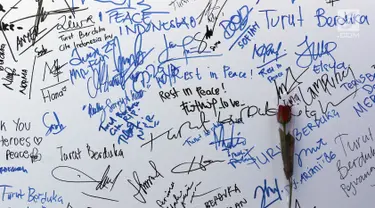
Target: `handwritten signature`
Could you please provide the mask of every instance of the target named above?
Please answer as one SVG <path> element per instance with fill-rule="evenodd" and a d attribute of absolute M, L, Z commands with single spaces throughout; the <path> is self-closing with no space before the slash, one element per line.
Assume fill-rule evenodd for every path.
<path fill-rule="evenodd" d="M 54 76 L 52 77 L 57 77 L 57 82 L 60 82 L 60 76 L 63 72 L 61 70 L 64 66 L 68 64 L 69 63 L 64 63 L 63 65 L 59 65 L 59 60 L 57 59 L 55 59 L 52 66 L 51 66 L 46 62 L 45 64 L 43 76 L 43 81 L 45 81 L 46 77 L 46 71 L 50 72 L 48 73 Z"/>
<path fill-rule="evenodd" d="M 153 184 L 153 181 L 160 177 L 163 178 L 165 177 L 157 170 L 156 165 L 153 161 L 150 160 L 149 163 L 152 168 L 155 172 L 154 176 L 148 176 L 146 180 L 142 182 L 140 180 L 137 172 L 135 170 L 133 173 L 133 178 L 136 184 L 134 184 L 132 180 L 128 179 L 129 184 L 131 184 L 137 192 L 132 196 L 138 201 L 142 203 L 146 203 L 146 200 L 143 194 L 143 193 L 147 195 L 148 194 L 147 190 L 151 188 Z"/>
<path fill-rule="evenodd" d="M 332 53 L 336 50 L 337 46 L 337 42 L 331 41 L 325 42 L 324 40 L 320 42 L 316 43 L 316 42 L 309 43 L 308 36 L 305 36 L 305 38 L 303 42 L 296 47 L 300 48 L 301 47 L 305 47 L 305 50 L 301 53 L 295 53 L 298 57 L 296 61 L 297 66 L 301 68 L 307 68 L 312 65 L 313 61 L 315 61 L 320 58 L 326 55 L 330 58 L 332 62 L 336 62 L 336 61 Z"/>
<path fill-rule="evenodd" d="M 254 192 L 254 199 L 258 198 L 257 197 L 258 190 L 261 190 L 262 197 L 261 202 L 261 208 L 266 208 L 270 206 L 274 203 L 280 200 L 280 201 L 282 200 L 279 188 L 278 187 L 277 179 L 275 179 L 275 188 L 273 188 L 267 185 L 267 181 L 265 178 L 264 183 L 264 185 L 262 186 L 257 186 Z M 271 199 L 269 198 L 273 198 L 273 200 Z"/>
<path fill-rule="evenodd" d="M 174 167 L 171 171 L 173 173 L 178 174 L 185 173 L 189 174 L 192 172 L 199 170 L 205 171 L 207 170 L 206 167 L 212 164 L 217 163 L 221 163 L 226 161 L 224 160 L 203 160 L 204 156 L 202 154 L 200 161 L 198 162 L 194 161 L 196 160 L 196 158 L 195 156 L 191 162 L 185 162 L 178 165 Z M 184 169 L 185 166 L 188 169 Z"/>
<path fill-rule="evenodd" d="M 168 191 L 169 192 L 165 191 L 166 195 L 162 200 L 157 200 L 156 203 L 158 206 L 162 208 L 171 207 L 175 208 L 179 206 L 176 205 L 180 205 L 184 208 L 185 208 L 188 203 L 192 204 L 194 200 L 194 198 L 197 198 L 202 197 L 215 191 L 221 189 L 221 187 L 216 188 L 206 192 L 198 194 L 196 194 L 198 187 L 203 183 L 201 182 L 196 183 L 191 181 L 190 185 L 186 184 L 182 190 L 174 190 L 174 182 L 172 182 L 171 187 L 169 187 Z"/>
<path fill-rule="evenodd" d="M 242 134 L 239 132 L 235 134 L 235 124 L 231 124 L 231 130 L 230 137 L 226 138 L 224 125 L 222 124 L 214 124 L 214 127 L 211 128 L 214 134 L 214 141 L 210 142 L 209 145 L 215 145 L 215 149 L 217 150 L 220 148 L 224 151 L 230 152 L 228 151 L 232 149 L 233 149 L 239 145 L 245 146 L 246 144 L 246 138 L 245 138 L 239 135 Z M 219 131 L 219 133 L 216 132 L 217 128 Z"/>
<path fill-rule="evenodd" d="M 111 192 L 116 182 L 118 178 L 122 172 L 122 170 L 121 169 L 113 179 L 108 176 L 111 167 L 112 166 L 108 165 L 102 176 L 100 180 L 97 180 L 87 174 L 79 169 L 68 166 L 59 166 L 55 168 L 51 171 L 51 175 L 57 180 L 64 182 L 71 183 L 92 183 L 96 184 L 95 190 L 103 190 L 104 188 L 108 189 L 110 187 L 106 186 L 111 184 L 110 189 Z M 83 192 L 81 193 L 89 197 L 118 202 L 118 200 L 97 196 L 89 194 Z M 74 179 L 69 179 L 71 178 L 76 178 Z"/>
<path fill-rule="evenodd" d="M 175 134 L 172 130 L 174 129 L 172 128 L 171 128 L 168 130 L 155 137 L 154 136 L 152 132 L 150 135 L 150 140 L 140 146 L 143 147 L 147 145 L 150 145 L 150 151 L 154 150 L 153 149 L 155 139 L 156 140 L 163 137 L 163 136 L 170 140 L 178 139 L 183 137 L 182 132 L 182 130 L 187 128 L 191 130 L 199 130 L 204 129 L 205 132 L 208 132 L 207 126 L 205 125 L 211 121 L 207 120 L 206 121 L 206 117 L 204 111 L 200 112 L 200 124 L 196 125 L 194 125 L 189 121 L 184 122 L 179 128 L 179 130 Z"/>
<path fill-rule="evenodd" d="M 58 134 L 63 131 L 66 127 L 60 121 L 56 113 L 57 112 L 53 112 L 54 118 L 56 123 L 54 124 L 47 124 L 46 121 L 46 116 L 50 114 L 50 112 L 46 112 L 43 116 L 42 119 L 43 125 L 48 129 L 45 135 L 46 136 L 50 135 L 51 133 L 55 135 Z"/>

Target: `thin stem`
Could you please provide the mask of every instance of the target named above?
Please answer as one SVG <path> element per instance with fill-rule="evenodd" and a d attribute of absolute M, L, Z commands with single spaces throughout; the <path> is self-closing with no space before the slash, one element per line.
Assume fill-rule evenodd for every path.
<path fill-rule="evenodd" d="M 287 180 L 289 180 L 289 208 L 291 208 L 292 204 L 292 194 L 293 190 L 292 183 L 292 177 L 291 177 Z M 284 135 L 284 139 L 286 139 L 286 125 L 284 122 L 283 127 Z M 285 148 L 290 148 L 286 146 Z M 288 150 L 284 151 L 287 152 L 288 152 Z"/>
<path fill-rule="evenodd" d="M 292 194 L 293 190 L 292 183 L 292 177 L 290 177 L 289 180 L 289 208 L 293 207 L 292 206 Z"/>

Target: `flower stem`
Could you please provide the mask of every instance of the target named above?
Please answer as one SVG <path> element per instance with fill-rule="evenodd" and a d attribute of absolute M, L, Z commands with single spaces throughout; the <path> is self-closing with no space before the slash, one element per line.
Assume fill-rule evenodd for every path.
<path fill-rule="evenodd" d="M 293 207 L 292 206 L 292 194 L 293 190 L 292 183 L 292 177 L 290 177 L 289 180 L 289 208 Z"/>
<path fill-rule="evenodd" d="M 289 184 L 289 208 L 293 207 L 292 206 L 292 193 L 293 189 L 292 184 L 292 177 L 290 177 L 288 178 Z M 284 122 L 283 127 L 284 135 L 284 139 L 286 139 L 286 125 Z M 286 146 L 285 148 L 290 148 Z M 287 152 L 288 152 L 288 150 L 284 151 Z"/>

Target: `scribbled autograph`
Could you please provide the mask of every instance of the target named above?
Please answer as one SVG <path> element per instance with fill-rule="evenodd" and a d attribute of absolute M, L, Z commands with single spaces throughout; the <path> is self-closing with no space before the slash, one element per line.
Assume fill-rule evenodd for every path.
<path fill-rule="evenodd" d="M 154 181 L 158 178 L 164 178 L 164 176 L 157 170 L 156 165 L 153 161 L 150 160 L 149 163 L 153 170 L 155 171 L 154 176 L 148 176 L 146 180 L 142 182 L 140 180 L 137 172 L 135 171 L 133 172 L 133 176 L 134 182 L 137 184 L 134 184 L 132 180 L 128 179 L 129 184 L 133 186 L 136 191 L 137 191 L 133 196 L 136 200 L 142 203 L 146 203 L 146 200 L 143 194 L 147 195 L 148 194 L 147 190 L 151 188 L 153 184 L 153 180 Z"/>
<path fill-rule="evenodd" d="M 204 156 L 202 154 L 200 161 L 198 162 L 194 161 L 196 160 L 196 158 L 195 156 L 191 162 L 185 162 L 178 165 L 174 167 L 171 171 L 173 173 L 178 174 L 185 173 L 189 174 L 192 172 L 199 170 L 205 171 L 207 170 L 206 167 L 212 164 L 217 163 L 221 163 L 226 161 L 224 160 L 203 160 Z"/>
<path fill-rule="evenodd" d="M 56 123 L 54 124 L 47 124 L 46 121 L 46 116 L 50 114 L 50 112 L 46 112 L 42 117 L 42 122 L 44 126 L 48 129 L 45 134 L 45 136 L 47 136 L 51 134 L 51 133 L 55 135 L 58 134 L 63 131 L 66 127 L 66 126 L 61 123 L 56 113 L 57 112 L 53 112 L 54 118 Z"/>
<path fill-rule="evenodd" d="M 116 182 L 118 178 L 122 172 L 122 168 L 112 180 L 108 175 L 111 167 L 112 166 L 108 165 L 102 176 L 100 180 L 97 180 L 80 170 L 79 169 L 68 166 L 59 166 L 55 168 L 51 171 L 51 175 L 57 180 L 64 182 L 71 183 L 92 183 L 96 184 L 96 186 L 95 190 L 101 190 L 105 188 L 108 189 L 107 185 L 111 185 L 110 188 L 110 192 L 113 189 Z M 118 202 L 118 200 L 102 197 L 89 194 L 82 192 L 82 194 L 83 194 L 90 197 L 116 202 Z M 70 178 L 76 178 L 74 179 L 68 179 Z"/>

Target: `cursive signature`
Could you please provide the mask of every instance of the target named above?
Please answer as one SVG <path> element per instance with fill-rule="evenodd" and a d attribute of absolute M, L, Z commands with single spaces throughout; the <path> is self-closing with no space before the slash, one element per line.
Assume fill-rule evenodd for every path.
<path fill-rule="evenodd" d="M 117 175 L 116 175 L 114 179 L 109 178 L 108 175 L 110 169 L 110 165 L 108 165 L 107 168 L 102 176 L 101 180 L 98 183 L 96 187 L 96 190 L 102 190 L 103 188 L 107 188 L 108 183 L 109 184 L 113 184 L 112 185 L 110 189 L 111 192 L 118 178 L 122 171 L 122 170 L 119 171 Z"/>
<path fill-rule="evenodd" d="M 131 184 L 137 192 L 132 196 L 138 201 L 142 203 L 146 203 L 146 200 L 143 194 L 147 195 L 148 194 L 147 190 L 151 188 L 153 184 L 153 181 L 160 177 L 163 178 L 165 177 L 157 170 L 156 165 L 153 161 L 150 160 L 149 163 L 152 168 L 155 172 L 154 176 L 148 176 L 147 179 L 142 182 L 140 180 L 137 172 L 135 171 L 133 172 L 133 176 L 134 182 L 137 184 L 134 184 L 132 180 L 128 179 L 129 184 Z"/>
<path fill-rule="evenodd" d="M 201 24 L 204 17 L 207 17 L 207 19 L 209 23 L 213 23 L 212 30 L 207 24 L 206 27 L 206 33 L 201 37 L 200 42 L 198 49 L 198 53 L 203 53 L 207 47 L 208 45 L 205 39 L 210 39 L 213 35 L 220 14 L 223 14 L 222 11 L 228 0 L 225 0 L 222 6 L 218 6 L 218 1 L 220 0 L 216 0 L 214 6 L 212 0 L 209 0 L 208 4 L 206 6 L 199 16 L 198 15 L 197 19 L 200 25 Z M 215 14 L 214 15 L 216 9 L 217 10 L 219 11 Z"/>
<path fill-rule="evenodd" d="M 267 181 L 265 178 L 264 183 L 264 185 L 262 186 L 257 186 L 254 192 L 254 199 L 258 198 L 257 197 L 258 190 L 261 190 L 262 197 L 261 200 L 261 208 L 266 208 L 270 206 L 274 203 L 280 200 L 280 201 L 282 200 L 279 188 L 278 187 L 277 179 L 275 179 L 275 188 L 271 188 L 271 187 L 267 185 Z M 269 198 L 271 198 L 272 196 L 273 200 Z"/>
<path fill-rule="evenodd" d="M 95 180 L 95 179 L 79 169 L 68 166 L 59 166 L 55 168 L 51 171 L 51 175 L 57 180 L 64 182 L 71 183 L 91 183 L 96 184 L 95 190 L 100 190 L 111 188 L 109 189 L 111 192 L 118 178 L 122 172 L 122 170 L 121 169 L 113 179 L 108 176 L 111 167 L 109 164 L 100 179 L 101 180 Z M 84 195 L 95 198 L 118 202 L 117 200 L 101 197 L 89 194 L 82 192 Z M 67 179 L 69 178 L 76 178 L 74 179 Z M 112 185 L 110 187 L 106 186 L 108 185 Z"/>
<path fill-rule="evenodd" d="M 45 45 L 42 45 L 40 50 L 39 51 L 38 47 L 35 47 L 34 51 L 37 55 L 38 59 L 39 58 L 53 51 L 54 50 L 48 50 L 43 46 Z"/>
<path fill-rule="evenodd" d="M 333 41 L 325 42 L 323 39 L 322 41 L 317 43 L 315 42 L 309 43 L 308 36 L 305 36 L 305 38 L 303 42 L 296 46 L 299 48 L 301 47 L 305 47 L 304 51 L 301 53 L 294 52 L 298 57 L 296 61 L 297 66 L 301 68 L 307 68 L 311 66 L 313 62 L 322 57 L 326 55 L 330 58 L 332 62 L 337 62 L 332 54 L 336 49 L 337 47 L 337 43 Z"/>
<path fill-rule="evenodd" d="M 197 17 L 199 24 L 201 24 L 204 17 L 206 17 L 208 22 L 212 22 L 216 23 L 217 20 L 222 11 L 222 9 L 225 5 L 227 1 L 224 2 L 222 6 L 218 5 L 219 1 L 220 0 L 216 0 L 215 3 L 211 0 L 209 0 L 208 4 L 205 6 L 204 10 L 200 13 L 198 17 Z M 219 10 L 216 14 L 215 13 L 216 10 Z"/>
<path fill-rule="evenodd" d="M 63 30 L 59 32 L 59 33 L 75 31 L 75 30 L 79 30 L 94 26 L 95 24 L 94 20 L 93 22 L 93 17 L 94 16 L 90 15 L 85 19 L 78 21 L 72 21 L 72 16 L 71 18 L 70 14 L 68 18 L 66 15 L 63 15 L 57 19 L 62 21 L 63 22 L 59 22 L 57 28 L 57 30 Z"/>
<path fill-rule="evenodd" d="M 194 182 L 189 183 L 191 184 L 186 184 L 182 190 L 174 190 L 174 182 L 172 182 L 171 187 L 169 187 L 168 191 L 169 192 L 165 191 L 166 195 L 162 200 L 157 200 L 156 203 L 159 207 L 164 208 L 168 207 L 174 208 L 179 207 L 176 205 L 180 205 L 184 208 L 186 208 L 187 203 L 192 204 L 194 200 L 194 198 L 197 198 L 202 197 L 217 190 L 221 189 L 221 187 L 216 188 L 206 192 L 198 194 L 196 194 L 198 187 L 203 183 L 201 182 L 196 183 Z"/>
<path fill-rule="evenodd" d="M 50 114 L 50 112 L 46 112 L 43 116 L 42 119 L 43 125 L 48 129 L 45 135 L 46 136 L 50 135 L 51 133 L 56 135 L 63 131 L 66 127 L 60 121 L 56 113 L 57 112 L 53 112 L 54 118 L 56 123 L 54 124 L 47 124 L 46 121 L 46 116 Z"/>
<path fill-rule="evenodd" d="M 236 133 L 234 128 L 235 124 L 231 124 L 231 131 L 230 136 L 225 135 L 225 129 L 223 124 L 215 124 L 212 128 L 212 130 L 214 134 L 214 141 L 210 142 L 209 145 L 215 145 L 215 149 L 218 150 L 220 147 L 222 151 L 226 151 L 228 152 L 239 145 L 245 146 L 246 144 L 246 138 L 240 136 L 240 132 Z M 218 129 L 220 133 L 217 133 L 216 129 Z"/>
<path fill-rule="evenodd" d="M 57 82 L 60 82 L 60 76 L 63 72 L 61 70 L 64 66 L 68 64 L 69 63 L 65 63 L 62 65 L 59 64 L 59 60 L 57 59 L 55 59 L 52 66 L 51 66 L 46 62 L 45 64 L 43 76 L 43 81 L 45 81 L 46 77 L 46 73 L 48 70 L 49 74 L 50 74 L 57 78 Z"/>
<path fill-rule="evenodd" d="M 152 133 L 150 135 L 150 140 L 140 146 L 143 147 L 147 145 L 150 145 L 150 151 L 154 150 L 153 149 L 154 141 L 160 138 L 165 135 L 166 135 L 167 139 L 170 140 L 182 138 L 182 130 L 184 129 L 183 127 L 187 128 L 191 130 L 197 130 L 204 129 L 205 132 L 208 132 L 207 126 L 205 125 L 211 121 L 207 120 L 204 112 L 202 110 L 200 113 L 200 125 L 196 126 L 192 125 L 193 124 L 189 121 L 184 122 L 179 128 L 176 134 L 172 132 L 173 128 L 171 128 L 168 130 L 155 137 L 154 137 Z"/>
<path fill-rule="evenodd" d="M 204 58 L 204 57 L 208 58 L 209 57 L 218 57 L 223 55 L 221 54 L 215 54 L 211 52 L 213 51 L 206 50 L 207 46 L 203 49 L 201 50 L 197 50 L 198 46 L 200 47 L 201 43 L 201 41 L 198 36 L 202 33 L 198 32 L 192 36 L 188 35 L 182 39 L 181 43 L 176 43 L 167 40 L 167 37 L 164 33 L 164 39 L 165 49 L 159 54 L 158 59 L 159 63 L 159 67 L 169 62 L 179 60 L 185 60 L 185 63 L 188 64 L 190 59 Z M 183 53 L 183 56 L 178 55 Z M 174 53 L 177 55 L 170 55 Z M 199 55 L 203 53 L 205 54 L 203 55 Z"/>
<path fill-rule="evenodd" d="M 206 167 L 212 164 L 217 163 L 221 163 L 226 161 L 224 160 L 203 160 L 204 156 L 202 154 L 200 161 L 198 162 L 194 161 L 196 160 L 196 158 L 195 156 L 191 162 L 185 162 L 178 165 L 174 167 L 171 171 L 171 172 L 176 174 L 185 173 L 189 174 L 192 172 L 199 170 L 206 171 Z"/>

